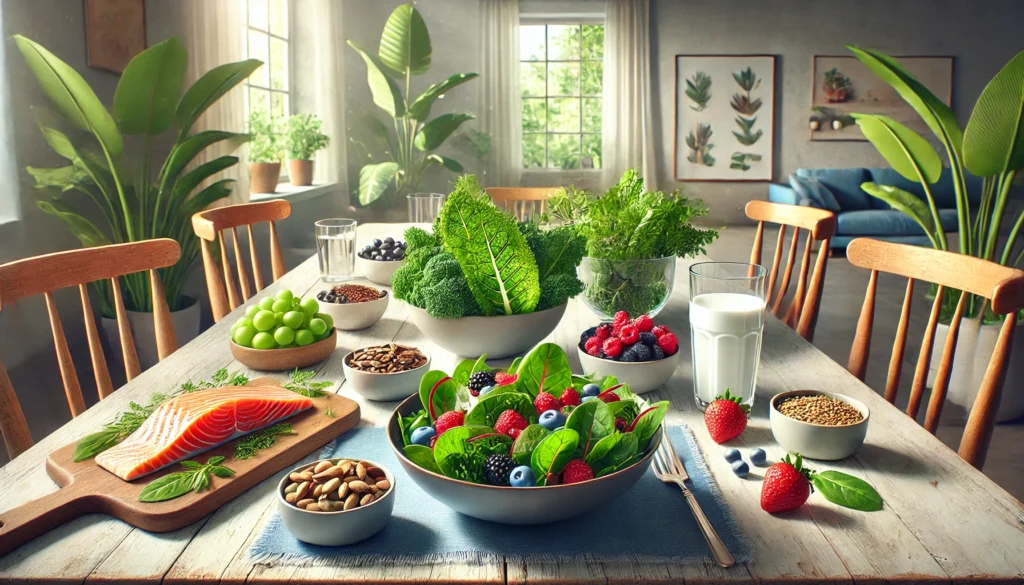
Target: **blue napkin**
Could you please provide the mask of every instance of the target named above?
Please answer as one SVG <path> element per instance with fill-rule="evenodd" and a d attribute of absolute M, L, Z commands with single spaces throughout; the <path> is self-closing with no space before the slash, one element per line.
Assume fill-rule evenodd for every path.
<path fill-rule="evenodd" d="M 383 462 L 396 477 L 397 493 L 393 517 L 383 530 L 367 540 L 349 546 L 329 547 L 310 545 L 297 540 L 286 528 L 275 512 L 250 547 L 249 554 L 256 562 L 280 565 L 327 565 L 346 566 L 385 561 L 418 564 L 452 561 L 490 563 L 494 558 L 527 562 L 654 562 L 713 563 L 709 548 L 678 486 L 661 483 L 650 469 L 635 486 L 614 501 L 586 515 L 554 524 L 535 526 L 502 525 L 459 514 L 432 498 L 417 486 L 398 463 L 382 428 L 354 428 L 324 448 L 320 458 L 353 456 Z M 738 562 L 750 562 L 753 553 L 725 503 L 688 426 L 668 427 L 668 434 L 677 453 L 681 456 L 692 481 L 692 490 L 705 513 Z"/>

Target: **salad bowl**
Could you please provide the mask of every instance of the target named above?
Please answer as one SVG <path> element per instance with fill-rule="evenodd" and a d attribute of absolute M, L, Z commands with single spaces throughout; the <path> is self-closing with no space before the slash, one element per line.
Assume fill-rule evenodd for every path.
<path fill-rule="evenodd" d="M 567 303 L 549 309 L 525 314 L 486 317 L 478 316 L 449 319 L 434 318 L 425 310 L 408 304 L 410 319 L 425 336 L 442 348 L 462 357 L 477 357 L 485 354 L 494 359 L 499 359 L 521 354 L 530 349 L 554 331 L 565 312 Z"/>

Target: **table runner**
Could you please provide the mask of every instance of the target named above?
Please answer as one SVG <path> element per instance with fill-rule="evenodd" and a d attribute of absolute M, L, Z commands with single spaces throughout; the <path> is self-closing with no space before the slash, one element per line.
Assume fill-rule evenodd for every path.
<path fill-rule="evenodd" d="M 277 565 L 321 565 L 348 566 L 387 561 L 405 564 L 419 564 L 452 561 L 485 563 L 500 560 L 531 562 L 640 562 L 713 563 L 709 549 L 678 486 L 661 483 L 650 469 L 627 493 L 589 514 L 559 523 L 535 526 L 512 526 L 483 521 L 457 513 L 429 496 L 403 471 L 389 445 L 384 428 L 355 428 L 323 448 L 319 458 L 345 457 L 382 461 L 395 476 L 397 498 L 392 519 L 381 532 L 355 545 L 332 547 L 310 545 L 297 540 L 287 529 L 275 511 L 248 550 L 253 562 Z M 708 518 L 740 564 L 752 560 L 752 550 L 728 509 L 688 426 L 668 427 L 668 433 L 692 480 L 692 489 Z"/>

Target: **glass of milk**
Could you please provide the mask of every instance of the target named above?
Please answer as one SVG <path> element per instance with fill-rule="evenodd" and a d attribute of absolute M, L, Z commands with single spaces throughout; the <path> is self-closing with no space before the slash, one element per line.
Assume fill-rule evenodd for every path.
<path fill-rule="evenodd" d="M 727 262 L 707 262 L 692 265 L 690 269 L 690 316 L 692 360 L 695 400 L 702 412 L 709 403 L 728 389 L 732 395 L 742 398 L 744 404 L 752 405 L 760 354 L 766 301 L 766 269 L 754 264 Z"/>

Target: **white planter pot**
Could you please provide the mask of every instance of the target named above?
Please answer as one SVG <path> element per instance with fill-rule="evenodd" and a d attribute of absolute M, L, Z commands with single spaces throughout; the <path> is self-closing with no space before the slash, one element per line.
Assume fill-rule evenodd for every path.
<path fill-rule="evenodd" d="M 970 411 L 981 384 L 997 341 L 1001 324 L 982 325 L 979 319 L 965 319 L 961 323 L 947 395 L 947 400 Z M 1004 422 L 1024 416 L 1024 347 L 1024 326 L 1018 325 L 1009 360 L 996 422 Z M 939 324 L 936 330 L 928 379 L 928 388 L 933 387 L 942 353 L 949 331 L 948 325 Z"/>
<path fill-rule="evenodd" d="M 159 362 L 157 350 L 153 314 L 148 312 L 126 311 L 127 317 L 132 333 L 141 368 L 144 371 Z M 201 306 L 195 299 L 188 299 L 193 302 L 185 308 L 170 313 L 171 323 L 174 330 L 179 348 L 198 336 L 200 328 Z M 107 357 L 123 371 L 123 364 L 117 320 L 102 317 L 101 325 L 112 353 Z"/>

